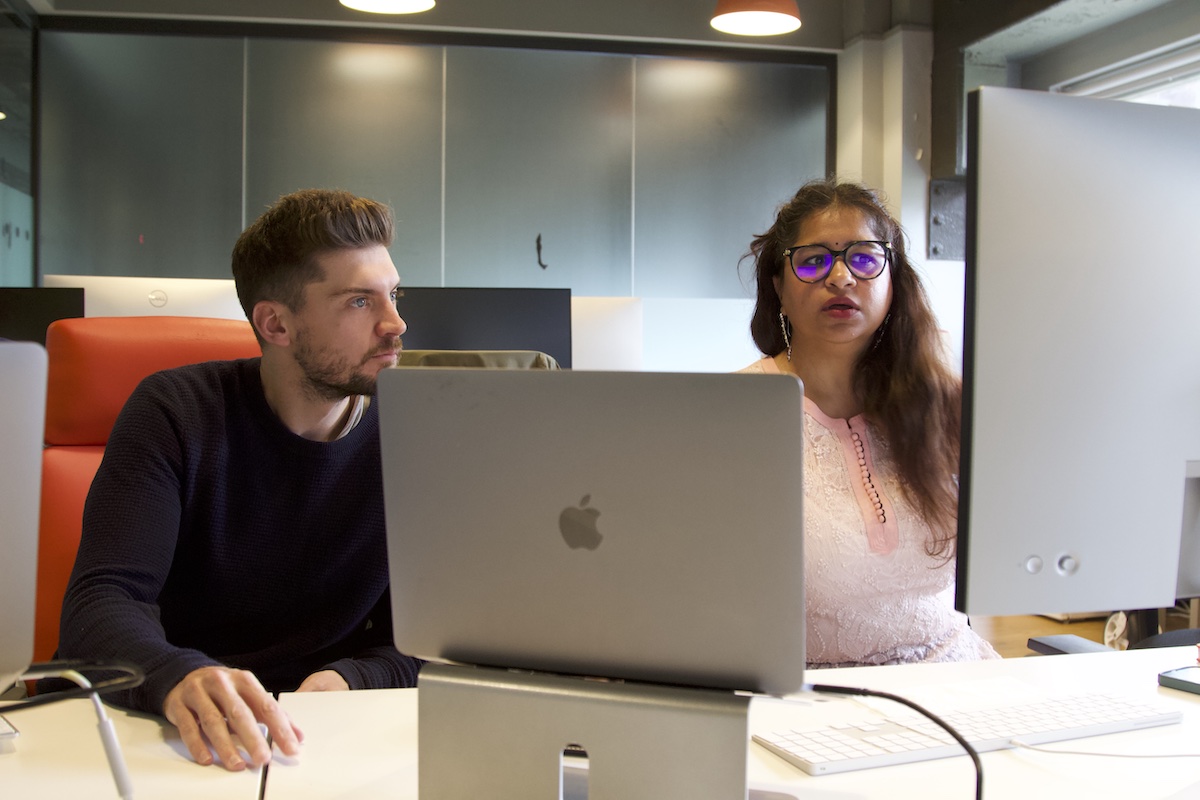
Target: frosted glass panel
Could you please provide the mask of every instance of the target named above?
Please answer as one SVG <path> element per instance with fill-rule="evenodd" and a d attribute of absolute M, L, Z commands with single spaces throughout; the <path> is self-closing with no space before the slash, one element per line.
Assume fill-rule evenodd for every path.
<path fill-rule="evenodd" d="M 446 285 L 473 286 L 564 287 L 583 295 L 629 295 L 630 287 L 632 98 L 631 93 L 632 60 L 627 56 L 482 48 L 456 48 L 447 53 L 446 231 Z"/>
<path fill-rule="evenodd" d="M 752 277 L 747 263 L 741 281 L 737 267 L 753 236 L 768 228 L 778 205 L 793 194 L 803 181 L 826 175 L 826 129 L 829 76 L 825 68 L 773 63 L 745 63 L 641 57 L 636 59 L 637 82 L 635 294 L 645 297 L 744 297 L 752 294 Z"/>
<path fill-rule="evenodd" d="M 280 195 L 303 188 L 340 188 L 390 204 L 396 213 L 397 233 L 391 252 L 403 282 L 410 285 L 441 285 L 441 191 L 442 47 L 258 39 L 249 41 L 247 63 L 246 214 L 250 222 Z"/>
<path fill-rule="evenodd" d="M 241 39 L 44 32 L 40 36 L 41 139 L 39 262 L 41 273 L 230 277 L 230 247 L 241 229 L 242 45 Z"/>
<path fill-rule="evenodd" d="M 22 25 L 14 14 L 0 16 L 0 52 L 5 56 L 0 61 L 0 86 L 3 92 L 0 108 L 6 115 L 0 127 L 0 286 L 29 287 L 34 283 L 32 222 L 33 212 L 31 173 L 31 153 L 33 42 L 33 32 Z"/>
<path fill-rule="evenodd" d="M 41 41 L 41 273 L 228 278 L 230 248 L 238 233 L 279 195 L 305 187 L 338 187 L 390 203 L 399 223 L 392 253 L 404 283 L 413 286 L 568 288 L 577 296 L 723 299 L 749 296 L 737 264 L 753 235 L 767 228 L 776 207 L 803 181 L 827 172 L 829 75 L 826 67 L 581 52 L 277 39 L 44 32 Z"/>

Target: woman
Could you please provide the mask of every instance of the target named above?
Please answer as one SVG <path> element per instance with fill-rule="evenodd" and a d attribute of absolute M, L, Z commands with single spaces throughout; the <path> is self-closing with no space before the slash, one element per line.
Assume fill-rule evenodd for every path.
<path fill-rule="evenodd" d="M 902 229 L 869 189 L 833 180 L 808 183 L 780 209 L 773 226 L 750 245 L 757 278 L 757 302 L 751 325 L 753 340 L 766 357 L 742 371 L 798 375 L 805 390 L 805 570 L 807 617 L 807 661 L 814 667 L 996 658 L 998 653 L 968 627 L 966 617 L 953 610 L 961 383 L 946 363 L 937 325 L 915 271 L 906 257 Z"/>

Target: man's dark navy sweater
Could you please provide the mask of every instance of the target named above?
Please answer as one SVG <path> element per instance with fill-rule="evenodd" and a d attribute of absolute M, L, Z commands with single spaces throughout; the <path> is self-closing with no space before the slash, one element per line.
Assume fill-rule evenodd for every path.
<path fill-rule="evenodd" d="M 294 690 L 309 673 L 334 668 L 353 689 L 414 686 L 419 663 L 393 648 L 376 403 L 347 435 L 334 442 L 314 442 L 291 433 L 267 406 L 256 359 L 199 364 L 157 373 L 143 380 L 119 415 L 85 505 L 82 542 L 64 602 L 59 651 L 62 658 L 121 659 L 141 665 L 148 677 L 141 687 L 113 696 L 119 704 L 160 714 L 166 694 L 182 677 L 201 666 L 220 664 L 252 671 L 270 692 Z"/>

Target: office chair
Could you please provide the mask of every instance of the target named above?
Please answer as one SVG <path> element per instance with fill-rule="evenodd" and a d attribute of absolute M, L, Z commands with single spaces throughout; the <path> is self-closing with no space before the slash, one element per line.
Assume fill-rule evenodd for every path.
<path fill-rule="evenodd" d="M 256 357 L 262 354 L 249 322 L 221 319 L 158 316 L 154 317 L 101 317 L 64 319 L 52 323 L 47 330 L 48 382 L 40 511 L 34 653 L 34 662 L 50 661 L 57 647 L 62 602 L 79 543 L 84 501 L 102 457 L 109 433 L 124 403 L 141 379 L 156 371 L 201 361 Z"/>
<path fill-rule="evenodd" d="M 557 360 L 544 352 L 528 350 L 446 350 L 424 349 L 422 350 L 403 350 L 400 355 L 399 366 L 475 367 L 509 369 L 560 369 Z"/>

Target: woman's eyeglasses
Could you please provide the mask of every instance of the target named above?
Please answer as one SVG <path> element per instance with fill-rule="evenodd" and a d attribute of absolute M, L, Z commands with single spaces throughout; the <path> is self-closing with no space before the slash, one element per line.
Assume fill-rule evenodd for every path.
<path fill-rule="evenodd" d="M 803 245 L 787 248 L 783 253 L 796 277 L 803 282 L 814 283 L 825 279 L 832 269 L 835 260 L 840 257 L 852 275 L 863 280 L 870 280 L 879 276 L 892 261 L 892 249 L 886 241 L 857 241 L 838 251 L 834 251 L 822 245 Z"/>

